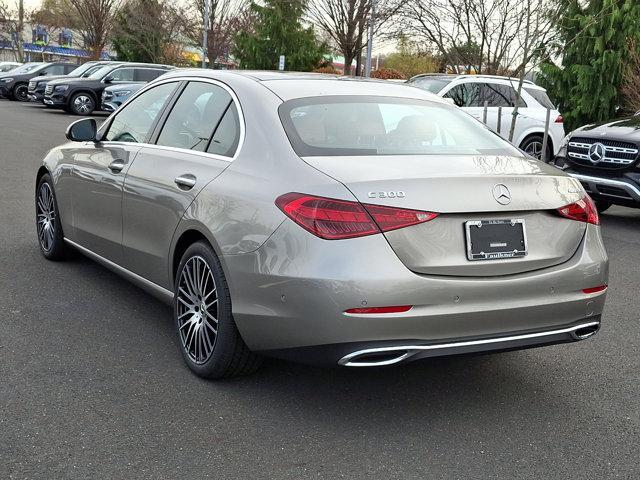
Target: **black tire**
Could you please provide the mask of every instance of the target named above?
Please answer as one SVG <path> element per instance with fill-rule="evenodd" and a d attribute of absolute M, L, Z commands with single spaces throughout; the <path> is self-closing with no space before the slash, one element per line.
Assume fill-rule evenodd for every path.
<path fill-rule="evenodd" d="M 598 213 L 602 213 L 604 212 L 612 206 L 612 203 L 610 202 L 599 200 L 594 200 Z"/>
<path fill-rule="evenodd" d="M 40 179 L 37 186 L 35 198 L 36 214 L 36 229 L 38 237 L 38 242 L 42 255 L 49 260 L 60 260 L 64 258 L 68 252 L 68 248 L 64 241 L 64 236 L 61 224 L 53 183 L 49 174 L 45 174 Z"/>
<path fill-rule="evenodd" d="M 93 97 L 88 93 L 80 92 L 73 95 L 70 99 L 68 105 L 69 111 L 74 114 L 83 116 L 90 115 L 94 111 L 96 107 L 96 103 Z"/>
<path fill-rule="evenodd" d="M 12 91 L 12 96 L 14 100 L 22 102 L 29 102 L 28 93 L 28 85 L 24 83 L 20 83 L 15 85 Z"/>
<path fill-rule="evenodd" d="M 520 149 L 524 151 L 533 157 L 543 161 L 542 156 L 543 134 L 536 134 L 528 137 L 524 140 L 520 146 Z M 549 138 L 546 147 L 546 162 L 551 162 L 553 159 L 553 152 Z"/>
<path fill-rule="evenodd" d="M 203 378 L 214 379 L 250 374 L 257 370 L 262 362 L 262 357 L 251 352 L 243 340 L 232 317 L 230 292 L 219 260 L 208 243 L 200 241 L 190 246 L 183 255 L 177 271 L 174 289 L 174 319 L 181 352 L 186 363 L 195 374 Z M 195 276 L 203 281 L 189 283 L 194 271 L 199 273 Z M 211 280 L 215 288 L 211 292 Z M 213 300 L 214 292 L 217 298 Z M 216 325 L 214 337 L 213 332 Z"/>

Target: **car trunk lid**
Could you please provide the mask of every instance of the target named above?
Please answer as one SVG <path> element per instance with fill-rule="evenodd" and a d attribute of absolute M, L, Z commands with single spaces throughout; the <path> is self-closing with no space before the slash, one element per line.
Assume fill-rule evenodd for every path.
<path fill-rule="evenodd" d="M 438 217 L 428 222 L 384 233 L 391 247 L 405 265 L 415 273 L 463 276 L 488 276 L 514 274 L 557 265 L 569 259 L 576 251 L 584 235 L 586 224 L 562 218 L 554 212 L 557 208 L 576 202 L 585 195 L 578 182 L 554 168 L 531 159 L 507 156 L 477 156 L 430 155 L 426 156 L 320 157 L 304 157 L 306 162 L 344 184 L 361 203 L 413 209 L 440 213 Z M 527 254 L 521 257 L 474 261 L 468 260 L 466 222 L 485 220 L 524 220 Z"/>

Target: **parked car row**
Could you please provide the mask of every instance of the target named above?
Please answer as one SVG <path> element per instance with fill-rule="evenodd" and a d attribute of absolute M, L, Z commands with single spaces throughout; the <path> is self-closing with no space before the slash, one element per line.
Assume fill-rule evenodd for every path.
<path fill-rule="evenodd" d="M 550 100 L 545 89 L 525 79 L 519 99 L 516 90 L 519 79 L 489 75 L 461 75 L 425 74 L 412 77 L 407 83 L 447 99 L 477 119 L 483 121 L 491 129 L 507 139 L 509 135 L 514 108 L 518 106 L 518 112 L 512 143 L 530 155 L 541 160 L 543 156 L 543 139 L 545 128 L 547 109 L 550 109 L 550 119 L 545 159 L 550 160 L 558 153 L 564 136 L 563 117 Z"/>
<path fill-rule="evenodd" d="M 0 74 L 0 96 L 10 100 L 41 103 L 50 108 L 58 108 L 77 115 L 89 115 L 97 110 L 114 111 L 134 92 L 150 81 L 155 79 L 174 67 L 166 65 L 109 61 L 93 61 L 78 65 L 60 62 L 31 62 Z"/>

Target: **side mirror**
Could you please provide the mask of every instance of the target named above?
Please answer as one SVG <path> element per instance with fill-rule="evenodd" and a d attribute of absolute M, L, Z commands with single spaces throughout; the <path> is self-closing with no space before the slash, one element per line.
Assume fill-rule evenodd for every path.
<path fill-rule="evenodd" d="M 443 100 L 448 103 L 455 106 L 456 105 L 454 99 L 450 97 L 441 97 L 442 99 Z"/>
<path fill-rule="evenodd" d="M 108 76 L 104 79 L 104 83 L 106 84 L 110 84 L 113 83 L 114 79 L 112 76 Z"/>
<path fill-rule="evenodd" d="M 76 121 L 69 125 L 66 131 L 66 139 L 77 142 L 92 141 L 96 141 L 97 127 L 95 119 L 91 118 L 84 118 Z"/>

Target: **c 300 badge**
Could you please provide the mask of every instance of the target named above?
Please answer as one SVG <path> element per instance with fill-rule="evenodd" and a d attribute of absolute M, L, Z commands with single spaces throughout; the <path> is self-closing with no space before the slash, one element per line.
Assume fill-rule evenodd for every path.
<path fill-rule="evenodd" d="M 403 191 L 387 191 L 375 192 L 371 191 L 373 192 L 368 192 L 368 197 L 371 198 L 404 198 L 405 196 L 405 192 Z"/>

